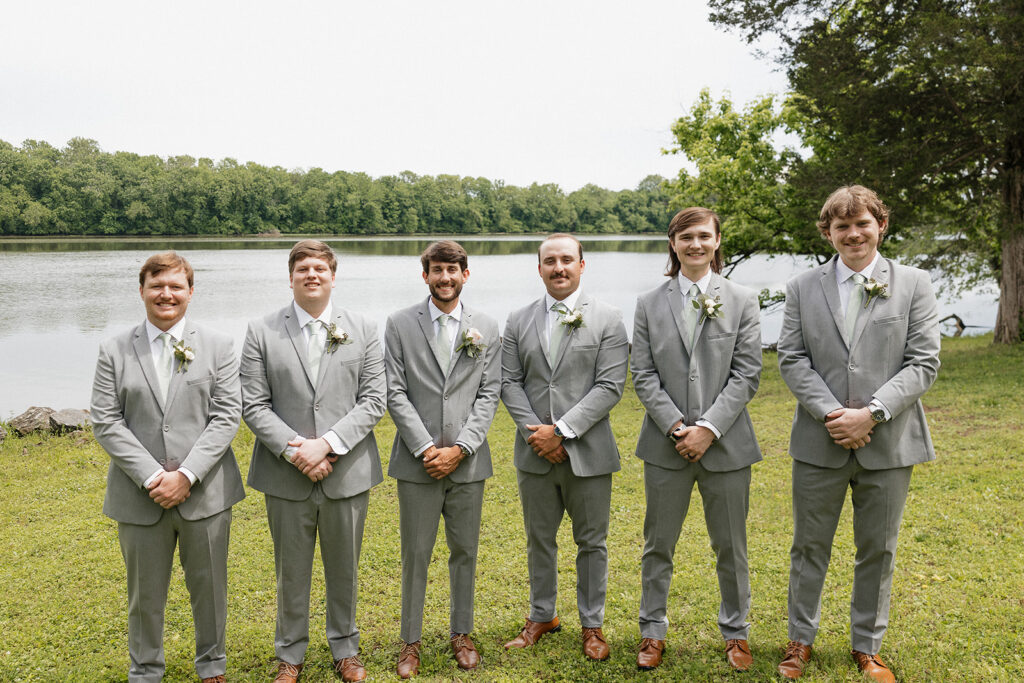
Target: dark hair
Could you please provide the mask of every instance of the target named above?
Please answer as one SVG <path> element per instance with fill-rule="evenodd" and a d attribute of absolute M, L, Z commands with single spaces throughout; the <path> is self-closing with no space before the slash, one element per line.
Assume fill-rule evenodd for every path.
<path fill-rule="evenodd" d="M 457 263 L 462 271 L 468 270 L 468 255 L 464 248 L 457 242 L 450 240 L 441 240 L 431 244 L 420 254 L 420 260 L 424 274 L 428 272 L 430 262 L 445 263 Z"/>
<path fill-rule="evenodd" d="M 889 210 L 874 191 L 860 185 L 842 186 L 830 194 L 822 208 L 816 225 L 820 232 L 824 235 L 833 220 L 838 218 L 843 219 L 853 218 L 866 210 L 870 212 L 880 224 L 887 222 L 889 215 Z"/>
<path fill-rule="evenodd" d="M 708 209 L 700 207 L 688 207 L 677 212 L 670 222 L 668 232 L 669 243 L 668 248 L 669 258 L 666 275 L 670 277 L 675 277 L 679 274 L 681 267 L 679 259 L 673 247 L 672 242 L 677 234 L 692 226 L 699 225 L 709 222 L 713 223 L 716 235 L 721 235 L 720 218 L 716 213 Z M 711 265 L 712 272 L 718 273 L 722 272 L 723 262 L 721 251 L 721 245 L 715 252 Z"/>
<path fill-rule="evenodd" d="M 290 276 L 294 270 L 295 263 L 306 258 L 311 257 L 325 260 L 328 264 L 332 272 L 335 273 L 337 268 L 337 259 L 332 249 L 326 243 L 316 240 L 308 239 L 297 242 L 290 251 L 288 263 L 289 273 Z"/>
<path fill-rule="evenodd" d="M 144 285 L 147 275 L 154 277 L 163 271 L 180 269 L 184 270 L 190 288 L 194 286 L 194 273 L 193 269 L 187 260 L 173 251 L 167 251 L 150 256 L 145 262 L 141 268 L 139 274 L 139 280 L 140 286 Z"/>
<path fill-rule="evenodd" d="M 538 262 L 541 260 L 540 251 L 543 244 L 554 239 L 567 238 L 575 242 L 578 248 L 579 258 L 582 262 L 583 258 L 583 250 L 582 245 L 579 239 L 572 235 L 567 233 L 554 233 L 549 235 L 543 240 L 538 248 Z"/>

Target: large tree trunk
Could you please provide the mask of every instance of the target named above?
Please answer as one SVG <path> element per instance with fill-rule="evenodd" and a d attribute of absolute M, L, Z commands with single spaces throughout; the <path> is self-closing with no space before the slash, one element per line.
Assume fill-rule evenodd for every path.
<path fill-rule="evenodd" d="M 1024 134 L 1010 135 L 1007 145 L 1007 159 L 1004 165 L 1004 214 L 1001 241 L 1000 298 L 994 334 L 994 343 L 1015 344 L 1024 342 Z"/>

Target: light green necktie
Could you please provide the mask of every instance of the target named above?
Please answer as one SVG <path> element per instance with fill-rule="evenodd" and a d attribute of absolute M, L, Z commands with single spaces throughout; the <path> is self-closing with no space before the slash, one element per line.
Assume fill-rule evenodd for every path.
<path fill-rule="evenodd" d="M 684 304 L 684 320 L 687 334 L 689 335 L 690 345 L 692 347 L 695 340 L 695 336 L 699 318 L 699 310 L 693 304 L 700 292 L 700 290 L 697 284 L 692 284 L 687 293 L 687 298 Z"/>
<path fill-rule="evenodd" d="M 561 322 L 561 317 L 568 313 L 568 308 L 561 302 L 556 302 L 552 305 L 550 310 L 554 311 L 559 314 L 554 320 L 550 334 L 549 343 L 549 360 L 551 365 L 554 365 L 558 357 L 558 353 L 566 332 L 565 327 Z"/>
<path fill-rule="evenodd" d="M 162 348 L 160 354 L 155 360 L 155 367 L 161 395 L 166 402 L 170 382 L 172 374 L 172 367 L 173 357 L 172 346 L 173 342 L 170 334 L 165 332 L 156 337 L 162 341 Z"/>
<path fill-rule="evenodd" d="M 448 328 L 448 322 L 452 316 L 445 314 L 441 314 L 438 318 L 438 328 L 435 343 L 435 354 L 443 374 L 447 376 L 451 358 L 451 339 Z"/>
<path fill-rule="evenodd" d="M 852 338 L 860 310 L 863 304 L 864 290 L 863 284 L 866 282 L 866 278 L 860 273 L 855 273 L 850 278 L 855 282 L 850 294 L 845 316 L 845 337 L 848 344 L 852 342 Z"/>
<path fill-rule="evenodd" d="M 324 349 L 324 340 L 325 338 L 323 324 L 317 319 L 313 319 L 307 325 L 309 332 L 309 336 L 307 344 L 307 357 L 315 386 L 319 375 L 319 371 Z"/>

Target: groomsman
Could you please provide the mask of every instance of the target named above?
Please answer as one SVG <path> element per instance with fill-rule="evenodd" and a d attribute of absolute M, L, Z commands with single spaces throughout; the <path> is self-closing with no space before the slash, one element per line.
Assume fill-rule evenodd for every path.
<path fill-rule="evenodd" d="M 793 501 L 794 527 L 788 599 L 790 641 L 778 672 L 789 680 L 802 676 L 819 626 L 821 595 L 835 534 L 848 487 L 852 491 L 855 562 L 851 604 L 851 653 L 859 669 L 875 681 L 894 681 L 893 674 L 877 655 L 887 626 L 896 544 L 913 465 L 934 459 L 934 451 L 920 398 L 935 380 L 939 366 L 940 339 L 936 301 L 928 273 L 881 257 L 877 251 L 888 226 L 888 210 L 873 191 L 858 185 L 838 188 L 824 203 L 817 226 L 839 254 L 826 264 L 798 276 L 788 283 L 784 318 L 778 349 L 781 376 L 798 400 L 789 449 L 793 462 Z"/>
<path fill-rule="evenodd" d="M 146 321 L 132 329 L 100 344 L 90 410 L 96 440 L 111 457 L 103 512 L 118 522 L 118 535 L 127 573 L 128 597 L 129 681 L 160 681 L 164 675 L 163 620 L 176 543 L 192 605 L 196 642 L 195 669 L 205 683 L 223 683 L 226 665 L 225 642 L 227 607 L 227 558 L 232 505 L 245 497 L 240 475 L 230 444 L 238 428 L 241 409 L 237 361 L 229 338 L 184 319 L 194 291 L 194 271 L 186 260 L 172 251 L 151 256 L 139 272 L 140 294 L 146 310 Z"/>
<path fill-rule="evenodd" d="M 503 339 L 502 364 L 502 398 L 517 427 L 514 458 L 525 523 L 530 587 L 530 614 L 518 637 L 505 644 L 506 649 L 532 646 L 543 634 L 561 629 L 556 610 L 557 580 L 557 532 L 565 512 L 569 514 L 577 547 L 577 600 L 585 656 L 593 660 L 606 660 L 610 652 L 602 630 L 607 579 L 607 546 L 612 473 L 620 469 L 619 454 L 609 420 L 609 411 L 621 399 L 626 377 L 628 346 L 620 312 L 579 291 L 584 264 L 581 242 L 568 234 L 552 234 L 539 247 L 538 270 L 547 292 L 542 298 L 510 314 Z"/>
<path fill-rule="evenodd" d="M 381 482 L 383 475 L 373 429 L 386 409 L 384 365 L 376 325 L 356 313 L 333 307 L 331 300 L 338 260 L 328 245 L 314 240 L 301 240 L 291 250 L 288 263 L 293 301 L 281 309 L 249 324 L 241 360 L 243 416 L 256 437 L 247 483 L 265 494 L 268 521 L 274 544 L 277 585 L 277 614 L 275 649 L 278 660 L 276 681 L 291 683 L 299 677 L 308 643 L 309 604 L 314 549 L 318 532 L 326 586 L 326 633 L 337 673 L 346 681 L 364 680 L 366 671 L 358 656 L 359 632 L 355 623 L 358 563 L 370 488 Z"/>
<path fill-rule="evenodd" d="M 485 479 L 493 474 L 486 436 L 500 397 L 499 337 L 497 325 L 490 317 L 461 303 L 461 291 L 470 274 L 466 251 L 455 241 L 442 241 L 431 244 L 421 255 L 422 275 L 431 296 L 388 317 L 385 336 L 385 362 L 388 384 L 388 407 L 397 429 L 390 458 L 389 475 L 397 479 L 402 554 L 402 588 L 401 647 L 397 671 L 402 679 L 417 675 L 428 569 L 442 515 L 449 551 L 451 647 L 459 667 L 474 670 L 481 660 L 469 635 L 473 628 L 474 583 Z"/>
<path fill-rule="evenodd" d="M 708 209 L 693 207 L 678 212 L 669 224 L 669 281 L 638 298 L 633 339 L 632 370 L 637 395 L 647 411 L 635 453 L 643 460 L 647 509 L 644 527 L 645 545 L 642 557 L 642 597 L 639 619 L 642 640 L 636 664 L 644 671 L 660 665 L 668 626 L 667 605 L 675 549 L 695 485 L 700 489 L 708 535 L 714 552 L 721 598 L 717 624 L 726 642 L 726 660 L 735 670 L 746 671 L 753 662 L 747 641 L 750 625 L 747 619 L 751 601 L 747 554 L 746 524 L 752 464 L 762 459 L 746 406 L 757 391 L 762 363 L 758 297 L 754 291 L 721 278 L 721 230 L 718 216 Z"/>

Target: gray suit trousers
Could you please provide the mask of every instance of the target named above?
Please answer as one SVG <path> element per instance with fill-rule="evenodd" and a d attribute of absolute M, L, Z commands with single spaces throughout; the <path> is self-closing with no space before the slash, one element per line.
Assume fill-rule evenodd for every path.
<path fill-rule="evenodd" d="M 846 464 L 838 469 L 823 468 L 796 460 L 793 464 L 794 541 L 791 550 L 791 566 L 788 597 L 789 639 L 813 645 L 820 621 L 821 595 L 832 549 L 834 536 L 845 500 L 847 486 L 852 489 L 854 541 L 856 550 L 851 606 L 851 643 L 853 649 L 870 654 L 878 653 L 887 626 L 897 539 L 913 467 L 873 470 L 863 469 L 852 452 Z"/>
<path fill-rule="evenodd" d="M 437 536 L 439 521 L 443 514 L 449 555 L 450 611 L 450 630 L 454 633 L 471 633 L 473 628 L 475 576 L 484 488 L 484 480 L 459 484 L 446 477 L 430 483 L 418 483 L 401 480 L 397 482 L 400 511 L 402 574 L 402 598 L 401 639 L 409 644 L 421 639 L 425 596 L 429 564 Z"/>
<path fill-rule="evenodd" d="M 369 498 L 369 491 L 344 499 L 331 499 L 325 496 L 318 481 L 307 499 L 298 502 L 266 494 L 267 514 L 274 545 L 277 582 L 277 617 L 275 637 L 275 653 L 280 660 L 294 664 L 303 662 L 309 639 L 309 612 L 313 557 L 317 534 L 320 538 L 320 551 L 324 569 L 326 593 L 326 635 L 334 660 L 358 654 L 359 633 L 355 623 L 357 595 L 358 562 Z"/>
<path fill-rule="evenodd" d="M 610 474 L 587 477 L 576 476 L 572 471 L 570 462 L 566 460 L 553 466 L 548 473 L 540 475 L 517 470 L 517 476 L 526 532 L 532 621 L 543 622 L 552 620 L 556 615 L 557 583 L 557 533 L 564 514 L 568 513 L 572 522 L 573 537 L 577 547 L 576 563 L 577 573 L 577 606 L 582 627 L 601 627 L 603 622 L 608 570 L 606 538 L 608 530 L 612 479 Z"/>
<path fill-rule="evenodd" d="M 158 683 L 162 678 L 165 668 L 163 641 L 164 614 L 172 569 L 174 550 L 177 543 L 193 614 L 196 646 L 195 667 L 200 679 L 225 674 L 226 664 L 225 640 L 227 613 L 227 559 L 231 518 L 231 508 L 196 521 L 183 520 L 177 508 L 164 511 L 155 525 L 140 525 L 118 522 L 118 535 L 126 569 L 129 601 L 128 624 L 130 664 L 129 681 Z"/>
<path fill-rule="evenodd" d="M 726 472 L 711 472 L 696 464 L 688 464 L 679 470 L 665 469 L 647 462 L 644 466 L 646 499 L 645 542 L 642 558 L 642 596 L 639 614 L 639 624 L 642 638 L 665 639 L 668 627 L 667 606 L 675 548 L 689 507 L 693 485 L 697 484 L 702 499 L 707 530 L 716 560 L 716 568 L 721 598 L 718 620 L 719 629 L 725 639 L 747 639 L 750 627 L 747 618 L 751 602 L 747 554 L 746 521 L 749 505 L 750 466 Z"/>

